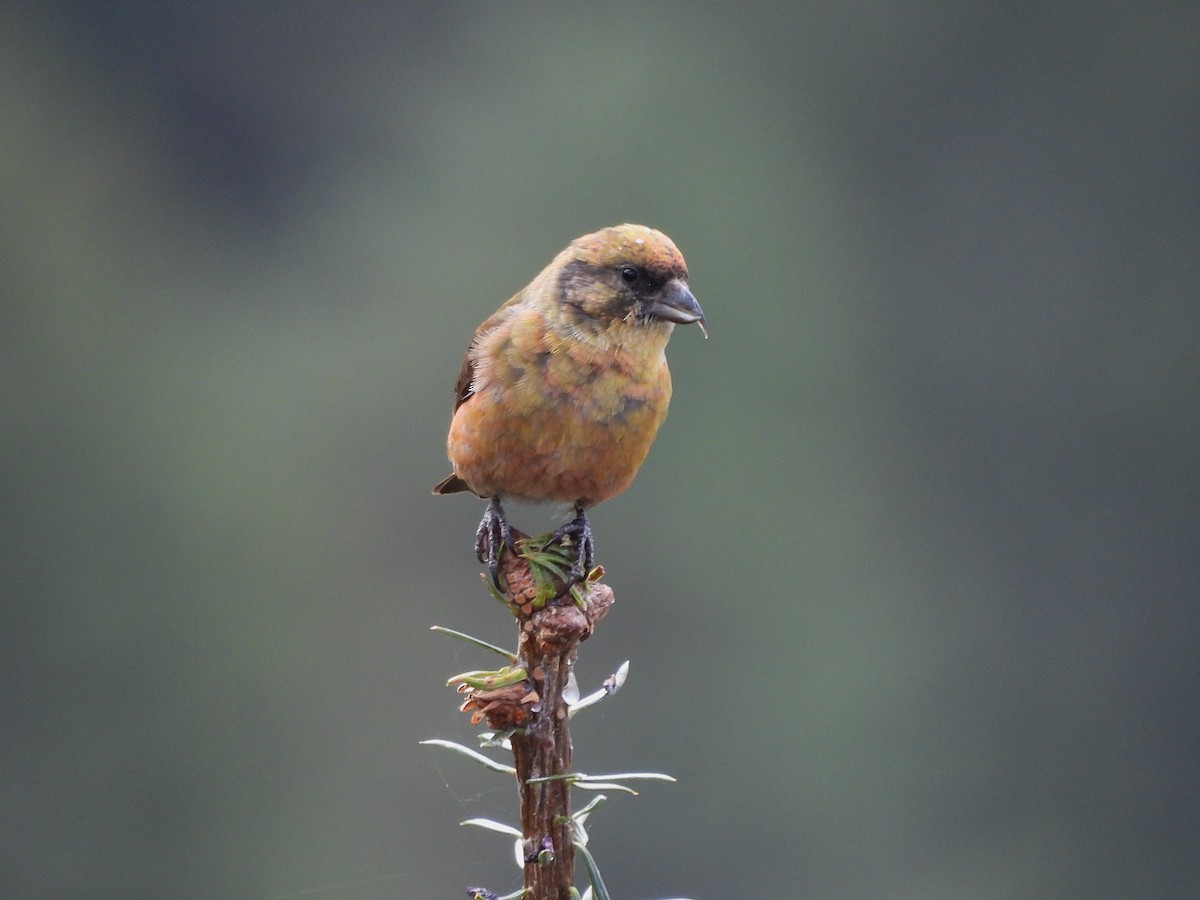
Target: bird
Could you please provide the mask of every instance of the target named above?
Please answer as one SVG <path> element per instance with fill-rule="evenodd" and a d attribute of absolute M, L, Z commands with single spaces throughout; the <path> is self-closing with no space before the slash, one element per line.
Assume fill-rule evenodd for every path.
<path fill-rule="evenodd" d="M 570 503 L 575 518 L 554 532 L 554 538 L 575 547 L 566 589 L 579 582 L 593 565 L 594 543 L 586 510 L 623 492 L 632 483 L 666 415 L 673 387 L 664 351 L 675 325 L 697 323 L 707 339 L 707 319 L 689 287 L 685 258 L 667 235 L 647 226 L 622 223 L 574 239 L 535 278 L 482 323 L 471 338 L 456 383 L 446 451 L 454 471 L 432 489 L 435 496 L 467 491 L 488 502 L 476 535 L 476 554 L 497 586 L 501 549 L 517 550 L 501 501 Z"/>

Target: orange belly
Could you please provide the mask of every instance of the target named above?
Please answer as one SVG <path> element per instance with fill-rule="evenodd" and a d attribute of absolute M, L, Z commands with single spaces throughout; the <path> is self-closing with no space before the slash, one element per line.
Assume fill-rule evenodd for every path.
<path fill-rule="evenodd" d="M 589 396 L 563 394 L 547 399 L 543 390 L 485 387 L 458 408 L 452 420 L 447 450 L 455 471 L 477 495 L 530 501 L 581 502 L 587 507 L 616 495 L 628 487 L 642 463 L 666 413 L 671 383 L 663 368 L 663 375 L 653 383 L 625 384 L 619 391 L 607 390 L 605 385 L 590 385 Z"/>

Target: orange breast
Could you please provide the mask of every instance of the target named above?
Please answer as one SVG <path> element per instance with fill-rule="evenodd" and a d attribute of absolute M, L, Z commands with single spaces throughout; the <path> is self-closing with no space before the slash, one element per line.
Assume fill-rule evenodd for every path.
<path fill-rule="evenodd" d="M 479 495 L 535 501 L 598 503 L 623 491 L 632 482 L 666 414 L 671 392 L 670 377 L 662 351 L 660 347 L 638 348 L 639 352 L 598 352 L 585 345 L 521 346 L 510 341 L 483 349 L 494 355 L 479 369 L 475 392 L 454 414 L 448 441 L 448 452 L 456 473 Z"/>

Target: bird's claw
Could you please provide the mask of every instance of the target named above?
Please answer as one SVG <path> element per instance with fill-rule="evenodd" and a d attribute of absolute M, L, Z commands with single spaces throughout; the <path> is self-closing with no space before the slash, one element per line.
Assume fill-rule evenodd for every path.
<path fill-rule="evenodd" d="M 499 564 L 502 547 L 507 547 L 510 552 L 515 554 L 517 550 L 512 531 L 498 499 L 493 498 L 487 505 L 483 518 L 477 530 L 475 546 L 478 560 L 487 566 L 491 581 L 502 593 L 504 589 L 500 583 L 499 572 Z"/>
<path fill-rule="evenodd" d="M 592 532 L 584 509 L 577 505 L 575 519 L 557 529 L 553 536 L 555 541 L 564 544 L 573 543 L 575 548 L 575 559 L 564 585 L 554 599 L 558 599 L 571 590 L 574 586 L 583 582 L 587 574 L 592 568 L 594 560 L 594 544 Z"/>

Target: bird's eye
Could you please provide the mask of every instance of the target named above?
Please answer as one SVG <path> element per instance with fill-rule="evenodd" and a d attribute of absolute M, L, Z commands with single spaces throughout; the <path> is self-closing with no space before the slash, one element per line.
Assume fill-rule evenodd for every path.
<path fill-rule="evenodd" d="M 621 269 L 621 278 L 627 283 L 633 283 L 637 281 L 639 277 L 639 271 L 634 267 L 630 266 L 626 266 Z"/>

